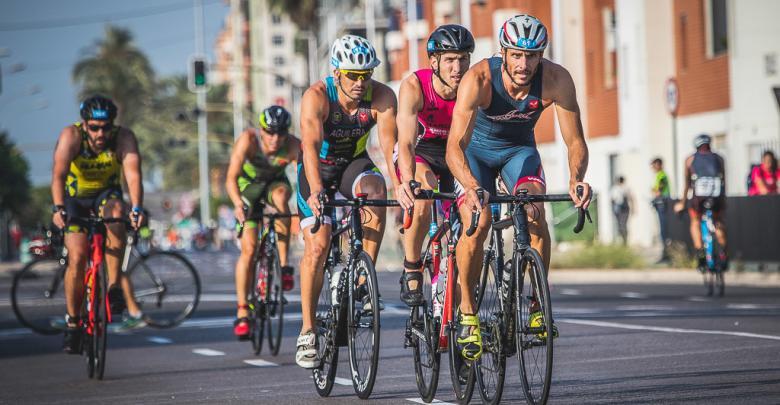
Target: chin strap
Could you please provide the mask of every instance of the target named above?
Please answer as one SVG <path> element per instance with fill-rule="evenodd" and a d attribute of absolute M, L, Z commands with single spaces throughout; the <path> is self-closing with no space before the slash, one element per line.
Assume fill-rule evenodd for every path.
<path fill-rule="evenodd" d="M 502 64 L 503 68 L 510 80 L 513 84 L 519 87 L 523 87 L 523 86 L 515 81 L 509 71 L 507 65 L 505 61 L 503 61 Z"/>
<path fill-rule="evenodd" d="M 441 77 L 440 72 L 440 60 L 441 54 L 437 54 L 436 58 L 437 62 L 437 69 L 433 70 L 435 77 L 436 77 L 440 80 L 442 84 L 449 88 L 453 90 L 456 90 L 451 86 Z"/>
<path fill-rule="evenodd" d="M 340 81 L 340 78 L 336 77 L 335 79 L 336 79 L 338 86 L 342 93 L 348 98 L 354 101 L 358 101 L 358 102 L 362 99 L 360 98 L 355 98 L 348 94 L 343 88 Z"/>

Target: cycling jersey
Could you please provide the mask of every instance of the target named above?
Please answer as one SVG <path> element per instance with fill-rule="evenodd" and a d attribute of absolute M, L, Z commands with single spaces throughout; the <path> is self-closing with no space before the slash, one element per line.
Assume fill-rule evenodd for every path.
<path fill-rule="evenodd" d="M 512 193 L 519 184 L 531 182 L 546 185 L 540 157 L 535 145 L 534 127 L 544 108 L 542 100 L 542 84 L 543 64 L 540 64 L 531 81 L 528 95 L 522 100 L 514 100 L 505 89 L 502 78 L 502 57 L 493 57 L 488 59 L 492 88 L 490 106 L 478 110 L 471 141 L 465 151 L 465 155 L 472 173 L 480 186 L 493 195 L 496 191 L 495 181 L 499 173 L 508 188 L 512 188 Z M 462 192 L 462 187 L 457 188 Z"/>
<path fill-rule="evenodd" d="M 258 132 L 255 132 L 253 138 L 256 142 L 257 152 L 245 161 L 242 167 L 242 171 L 238 179 L 238 184 L 243 202 L 248 206 L 247 220 L 243 226 L 253 228 L 257 226 L 257 222 L 262 216 L 261 206 L 271 199 L 270 192 L 280 185 L 292 188 L 285 172 L 286 166 L 292 161 L 288 158 L 287 143 L 285 139 L 281 148 L 273 155 L 263 154 Z"/>
<path fill-rule="evenodd" d="M 697 152 L 693 155 L 693 159 L 690 167 L 692 190 L 693 188 L 693 196 L 698 197 L 720 197 L 723 193 L 723 168 L 719 156 L 711 152 L 704 153 Z"/>
<path fill-rule="evenodd" d="M 98 153 L 93 152 L 89 146 L 87 134 L 80 122 L 74 124 L 81 134 L 82 139 L 79 152 L 71 162 L 65 186 L 67 196 L 77 198 L 92 198 L 109 188 L 120 188 L 120 180 L 121 164 L 116 152 L 116 140 L 121 127 L 114 127 L 107 139 L 106 149 Z"/>
<path fill-rule="evenodd" d="M 323 125 L 324 137 L 320 151 L 319 157 L 322 163 L 333 165 L 343 161 L 349 161 L 366 152 L 367 141 L 370 131 L 376 123 L 371 113 L 372 87 L 368 88 L 363 98 L 359 101 L 357 111 L 351 115 L 344 111 L 338 101 L 338 90 L 332 77 L 324 78 L 329 102 L 329 113 Z"/>

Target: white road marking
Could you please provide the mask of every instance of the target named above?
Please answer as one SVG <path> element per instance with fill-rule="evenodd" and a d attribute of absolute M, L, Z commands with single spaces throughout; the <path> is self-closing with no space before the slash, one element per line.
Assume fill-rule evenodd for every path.
<path fill-rule="evenodd" d="M 622 306 L 618 306 L 615 308 L 619 311 L 665 311 L 674 310 L 675 308 L 671 306 L 657 305 L 624 305 Z"/>
<path fill-rule="evenodd" d="M 407 398 L 406 401 L 408 401 L 421 404 L 426 404 L 426 402 L 420 398 Z M 429 403 L 442 404 L 454 405 L 454 403 L 445 402 L 438 400 L 435 399 Z"/>
<path fill-rule="evenodd" d="M 581 320 L 564 318 L 560 318 L 556 321 L 575 324 L 616 328 L 634 330 L 644 330 L 657 332 L 678 333 L 688 333 L 701 334 L 722 335 L 764 339 L 780 341 L 780 336 L 773 335 L 759 334 L 744 332 L 731 331 L 711 330 L 691 329 L 666 327 L 632 324 L 587 320 Z"/>
<path fill-rule="evenodd" d="M 192 351 L 193 353 L 205 356 L 220 356 L 225 355 L 225 353 L 220 351 L 214 350 L 212 349 L 202 348 L 200 349 L 193 349 Z"/>
<path fill-rule="evenodd" d="M 754 309 L 760 309 L 761 307 L 760 305 L 752 304 L 728 304 L 726 308 L 733 309 L 749 310 Z"/>
<path fill-rule="evenodd" d="M 245 363 L 258 367 L 269 367 L 278 366 L 278 364 L 268 361 L 260 359 L 252 359 L 248 360 L 244 360 L 244 364 Z"/>
<path fill-rule="evenodd" d="M 236 302 L 236 297 L 235 293 L 207 293 L 201 295 L 200 302 Z M 289 295 L 285 294 L 284 296 L 288 303 L 296 303 L 300 302 L 300 294 L 293 294 Z M 175 297 L 183 302 L 189 302 L 192 298 L 189 296 Z"/>
<path fill-rule="evenodd" d="M 687 298 L 688 301 L 697 302 L 708 302 L 712 300 L 710 298 L 694 296 L 692 296 Z"/>
<path fill-rule="evenodd" d="M 581 291 L 576 289 L 564 288 L 559 291 L 559 294 L 564 295 L 581 295 Z"/>
<path fill-rule="evenodd" d="M 348 386 L 352 386 L 352 381 L 349 379 L 344 378 L 340 377 L 335 377 L 334 380 L 335 383 L 341 385 Z"/>
<path fill-rule="evenodd" d="M 153 343 L 162 344 L 170 344 L 174 341 L 168 338 L 156 336 L 152 336 L 147 338 L 147 341 L 149 341 Z"/>
<path fill-rule="evenodd" d="M 619 294 L 620 297 L 624 298 L 639 299 L 643 299 L 648 297 L 648 295 L 646 294 L 641 293 L 637 292 L 624 292 Z"/>

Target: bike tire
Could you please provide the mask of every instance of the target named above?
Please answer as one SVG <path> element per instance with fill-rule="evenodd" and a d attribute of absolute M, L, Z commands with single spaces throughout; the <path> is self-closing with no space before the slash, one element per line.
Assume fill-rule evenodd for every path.
<path fill-rule="evenodd" d="M 65 300 L 63 278 L 66 266 L 63 259 L 50 259 L 35 260 L 29 263 L 20 271 L 14 275 L 11 290 L 11 300 L 13 312 L 20 323 L 37 333 L 45 335 L 54 335 L 62 333 L 62 329 L 52 326 L 53 322 L 62 319 L 65 308 Z"/>
<path fill-rule="evenodd" d="M 349 282 L 348 324 L 347 322 L 349 355 L 353 387 L 355 392 L 359 398 L 366 399 L 370 396 L 376 379 L 379 356 L 380 334 L 380 312 L 378 308 L 378 286 L 373 262 L 368 254 L 362 250 L 355 258 L 348 274 L 353 277 Z M 371 305 L 371 311 L 363 311 L 363 303 L 356 301 L 359 289 L 364 289 L 364 294 L 368 294 L 368 301 Z M 363 284 L 359 285 L 361 277 L 365 278 Z"/>
<path fill-rule="evenodd" d="M 95 317 L 93 327 L 93 348 L 95 356 L 95 378 L 99 380 L 103 379 L 105 371 L 107 350 L 108 322 L 108 314 L 110 310 L 108 303 L 107 290 L 108 292 L 107 275 L 104 263 L 98 273 L 97 290 L 95 294 L 95 300 L 93 304 L 93 309 L 95 313 Z"/>
<path fill-rule="evenodd" d="M 506 369 L 506 358 L 503 345 L 504 341 L 503 337 L 505 330 L 503 326 L 503 315 L 498 284 L 500 280 L 496 263 L 492 257 L 486 255 L 487 259 L 483 265 L 477 297 L 478 309 L 482 332 L 483 352 L 476 364 L 475 372 L 480 396 L 484 404 L 496 404 L 500 403 L 504 388 Z"/>
<path fill-rule="evenodd" d="M 255 262 L 252 280 L 251 293 L 249 298 L 250 308 L 249 314 L 250 318 L 250 338 L 254 354 L 258 356 L 261 352 L 265 336 L 264 331 L 266 314 L 265 299 L 264 292 L 260 289 L 260 284 L 267 281 L 267 273 L 266 266 L 267 262 L 264 257 L 261 257 Z"/>
<path fill-rule="evenodd" d="M 553 363 L 553 331 L 552 312 L 550 294 L 543 260 L 535 249 L 529 248 L 523 253 L 522 257 L 516 259 L 514 269 L 518 284 L 515 295 L 517 335 L 515 340 L 517 345 L 517 354 L 520 364 L 520 378 L 527 403 L 531 405 L 546 404 L 550 391 Z M 543 316 L 542 328 L 530 329 L 529 322 L 531 299 L 535 296 Z M 546 332 L 546 339 L 537 336 Z"/>
<path fill-rule="evenodd" d="M 156 251 L 142 257 L 127 270 L 133 284 L 135 298 L 144 312 L 146 322 L 150 326 L 160 328 L 169 328 L 177 326 L 192 315 L 198 306 L 201 293 L 201 283 L 198 273 L 192 264 L 182 255 L 176 252 Z"/>
<path fill-rule="evenodd" d="M 472 397 L 476 381 L 474 367 L 469 366 L 462 364 L 463 361 L 457 345 L 458 331 L 458 307 L 455 303 L 454 297 L 452 297 L 453 301 L 451 309 L 451 324 L 446 326 L 448 329 L 448 350 L 450 375 L 453 388 L 458 403 L 465 404 L 469 403 Z M 461 366 L 468 367 L 467 375 L 461 379 L 459 372 Z M 456 281 L 447 277 L 447 283 Z M 457 279 L 457 271 L 452 273 L 455 274 Z"/>
<path fill-rule="evenodd" d="M 723 297 L 725 293 L 725 283 L 723 271 L 718 271 L 715 275 L 716 280 L 715 281 L 716 286 L 718 295 L 719 297 Z"/>
<path fill-rule="evenodd" d="M 274 246 L 271 254 L 266 256 L 269 268 L 267 282 L 268 294 L 266 298 L 266 317 L 269 343 L 269 347 L 273 356 L 277 356 L 281 347 L 283 327 L 283 320 L 285 303 L 284 292 L 282 286 L 282 278 L 280 261 L 278 251 Z"/>
<path fill-rule="evenodd" d="M 335 338 L 337 329 L 338 320 L 336 315 L 337 311 L 332 304 L 331 277 L 333 277 L 329 268 L 324 271 L 322 287 L 318 301 L 315 317 L 315 331 L 318 341 L 318 357 L 320 360 L 320 365 L 316 368 L 312 370 L 312 374 L 316 390 L 321 397 L 325 397 L 329 396 L 333 386 L 337 369 L 339 352 L 339 348 L 336 344 Z"/>
<path fill-rule="evenodd" d="M 426 340 L 421 340 L 419 336 L 412 331 L 411 336 L 411 342 L 413 350 L 413 358 L 415 369 L 416 382 L 421 399 L 428 404 L 434 399 L 438 386 L 441 354 L 438 349 L 438 326 L 441 321 L 434 317 L 432 302 L 431 261 L 428 261 L 423 271 L 423 291 L 425 299 L 425 305 L 419 306 L 412 309 L 410 321 L 413 328 L 423 332 Z"/>

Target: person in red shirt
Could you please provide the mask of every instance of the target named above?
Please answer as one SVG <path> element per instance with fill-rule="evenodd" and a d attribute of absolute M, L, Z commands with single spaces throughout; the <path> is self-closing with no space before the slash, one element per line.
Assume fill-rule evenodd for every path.
<path fill-rule="evenodd" d="M 778 163 L 773 152 L 768 150 L 763 153 L 761 163 L 753 168 L 751 174 L 751 186 L 748 192 L 749 196 L 764 195 L 778 195 L 778 182 L 780 179 L 780 169 L 778 169 Z"/>

